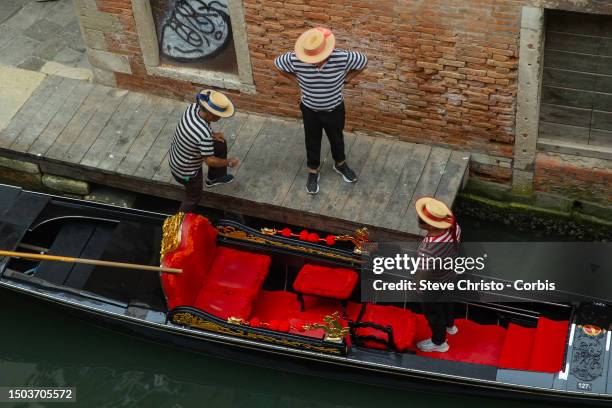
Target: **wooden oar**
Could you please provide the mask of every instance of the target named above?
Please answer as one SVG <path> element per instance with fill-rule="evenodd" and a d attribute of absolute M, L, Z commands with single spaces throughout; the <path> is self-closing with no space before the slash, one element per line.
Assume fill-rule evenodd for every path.
<path fill-rule="evenodd" d="M 81 258 L 57 256 L 9 251 L 0 250 L 0 256 L 12 257 L 29 259 L 53 261 L 87 264 L 100 266 L 115 267 L 120 268 L 153 271 L 171 273 L 182 273 L 182 269 L 169 268 L 146 265 L 117 262 L 115 262 Z"/>

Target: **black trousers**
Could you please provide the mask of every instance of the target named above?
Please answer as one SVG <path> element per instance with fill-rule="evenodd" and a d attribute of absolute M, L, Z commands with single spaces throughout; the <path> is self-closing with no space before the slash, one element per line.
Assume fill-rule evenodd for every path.
<path fill-rule="evenodd" d="M 425 302 L 421 304 L 422 306 L 423 312 L 427 320 L 432 331 L 432 342 L 437 345 L 443 344 L 446 340 L 446 328 L 454 326 L 454 312 L 452 303 L 438 302 Z"/>
<path fill-rule="evenodd" d="M 344 144 L 343 131 L 345 124 L 345 110 L 344 103 L 342 103 L 331 111 L 316 111 L 309 108 L 302 103 L 300 105 L 303 117 L 305 136 L 305 141 L 307 156 L 307 165 L 309 169 L 317 170 L 320 166 L 320 160 L 322 133 L 324 129 L 330 143 L 332 156 L 335 162 L 341 162 L 345 160 L 345 148 Z"/>
<path fill-rule="evenodd" d="M 201 168 L 195 175 L 187 179 L 178 177 L 173 175 L 176 181 L 185 187 L 185 194 L 180 206 L 179 211 L 184 212 L 193 212 L 198 206 L 201 200 L 203 192 L 203 172 Z M 225 159 L 227 158 L 227 143 L 218 141 L 213 141 L 214 149 L 214 157 Z M 208 178 L 212 180 L 218 177 L 225 176 L 227 173 L 227 167 L 208 167 Z"/>

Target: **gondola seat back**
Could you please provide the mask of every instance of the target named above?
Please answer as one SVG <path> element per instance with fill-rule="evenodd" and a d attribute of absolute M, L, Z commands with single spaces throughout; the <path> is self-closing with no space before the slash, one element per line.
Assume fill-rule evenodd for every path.
<path fill-rule="evenodd" d="M 162 266 L 182 269 L 184 273 L 178 274 L 162 273 L 161 278 L 163 290 L 166 298 L 169 311 L 178 306 L 193 306 L 206 278 L 207 273 L 214 260 L 217 248 L 216 243 L 217 232 L 207 219 L 197 214 L 187 213 L 184 218 L 181 229 L 181 238 L 179 247 L 173 251 L 165 255 L 162 261 Z"/>
<path fill-rule="evenodd" d="M 396 350 L 402 352 L 408 350 L 414 342 L 416 331 L 416 316 L 409 310 L 394 306 L 386 305 L 367 304 L 364 313 L 358 319 L 358 321 L 351 324 L 353 342 L 370 348 L 390 350 Z"/>

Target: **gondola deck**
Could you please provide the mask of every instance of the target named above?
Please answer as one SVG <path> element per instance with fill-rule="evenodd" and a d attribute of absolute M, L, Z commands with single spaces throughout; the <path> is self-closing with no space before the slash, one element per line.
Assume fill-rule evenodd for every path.
<path fill-rule="evenodd" d="M 314 347 L 296 347 L 291 341 L 304 340 L 302 333 L 291 335 L 264 327 L 250 328 L 196 310 L 188 312 L 205 317 L 217 326 L 207 325 L 205 330 L 168 320 L 158 276 L 149 272 L 129 272 L 71 265 L 56 265 L 3 258 L 0 262 L 0 286 L 37 298 L 95 322 L 167 343 L 245 362 L 289 370 L 396 387 L 492 394 L 507 397 L 524 397 L 608 405 L 612 402 L 612 365 L 610 361 L 610 330 L 595 330 L 590 324 L 598 318 L 598 325 L 610 324 L 609 305 L 581 305 L 571 319 L 564 351 L 564 371 L 551 373 L 502 368 L 491 365 L 446 360 L 404 352 L 381 350 L 355 345 L 345 348 L 345 353 L 327 353 Z M 8 186 L 0 186 L 0 248 L 13 250 L 23 243 L 48 247 L 54 252 L 94 258 L 123 260 L 156 265 L 164 215 L 119 208 L 27 192 Z M 280 239 L 284 245 L 273 246 L 221 235 L 219 244 L 245 250 L 271 254 L 273 275 L 280 266 L 295 270 L 303 257 L 319 263 L 355 267 L 348 262 L 297 252 L 286 245 L 292 241 Z M 288 290 L 287 283 L 273 280 L 265 281 L 263 291 Z M 350 251 L 329 250 L 334 253 L 350 258 Z M 310 345 L 331 345 L 331 343 L 314 339 Z M 502 335 L 507 336 L 511 329 L 506 322 Z M 231 330 L 243 333 L 234 336 Z M 281 341 L 269 341 L 274 336 Z M 257 233 L 246 229 L 248 235 Z"/>

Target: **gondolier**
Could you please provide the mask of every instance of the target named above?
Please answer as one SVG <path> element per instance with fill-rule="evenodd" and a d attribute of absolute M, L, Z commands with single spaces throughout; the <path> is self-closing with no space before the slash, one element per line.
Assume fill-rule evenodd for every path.
<path fill-rule="evenodd" d="M 341 175 L 346 182 L 351 183 L 357 181 L 357 176 L 346 162 L 343 132 L 345 121 L 345 111 L 343 93 L 343 85 L 367 66 L 367 58 L 363 53 L 335 48 L 335 38 L 333 33 L 325 28 L 317 27 L 304 32 L 296 42 L 294 51 L 285 53 L 275 59 L 275 65 L 280 72 L 289 79 L 297 79 L 301 92 L 301 101 L 300 106 L 303 117 L 308 170 L 307 191 L 313 195 L 319 192 L 320 153 L 323 128 L 328 137 L 334 162 L 333 169 Z"/>
<path fill-rule="evenodd" d="M 416 201 L 415 206 L 420 228 L 428 231 L 418 249 L 419 256 L 440 258 L 457 257 L 461 230 L 451 210 L 441 201 L 431 197 L 422 197 Z M 432 337 L 417 343 L 417 348 L 424 352 L 445 352 L 450 349 L 446 339 L 447 334 L 452 335 L 457 333 L 458 329 L 454 322 L 454 312 L 452 303 L 442 301 L 439 297 L 425 295 L 425 300 L 422 304 L 423 311 L 432 332 Z M 456 276 L 454 270 L 430 270 L 417 272 L 418 276 L 424 276 L 428 281 L 449 282 L 454 280 Z"/>
<path fill-rule="evenodd" d="M 192 212 L 198 205 L 202 196 L 203 184 L 210 188 L 216 185 L 230 183 L 234 177 L 226 172 L 228 167 L 234 167 L 239 163 L 236 158 L 227 158 L 227 145 L 222 133 L 212 131 L 211 123 L 223 118 L 231 117 L 234 113 L 234 107 L 231 101 L 222 93 L 212 90 L 202 90 L 196 97 L 196 101 L 187 108 L 176 129 L 170 149 L 169 164 L 173 176 L 177 182 L 185 186 L 185 195 L 180 207 L 181 212 Z M 208 174 L 204 184 L 202 165 L 203 161 L 208 167 Z"/>

